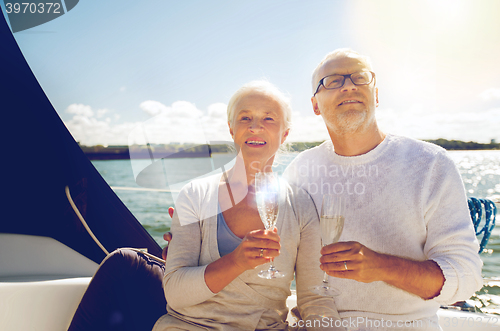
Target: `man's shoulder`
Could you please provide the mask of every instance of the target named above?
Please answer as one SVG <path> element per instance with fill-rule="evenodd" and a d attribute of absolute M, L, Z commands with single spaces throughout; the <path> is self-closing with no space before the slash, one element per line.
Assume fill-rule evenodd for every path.
<path fill-rule="evenodd" d="M 296 197 L 301 198 L 310 199 L 311 197 L 308 192 L 301 187 L 296 184 L 298 183 L 291 182 L 286 176 L 282 176 L 281 179 L 281 185 L 284 185 L 288 195 L 291 197 L 298 198 Z"/>
<path fill-rule="evenodd" d="M 284 185 L 287 193 L 286 194 L 290 203 L 291 207 L 296 214 L 308 215 L 303 219 L 311 219 L 317 216 L 317 212 L 315 204 L 313 199 L 311 195 L 303 188 L 302 188 L 295 183 L 290 183 L 287 178 L 282 178 L 282 182 Z"/>
<path fill-rule="evenodd" d="M 392 136 L 392 149 L 389 154 L 389 162 L 394 162 L 404 164 L 408 167 L 416 168 L 421 167 L 426 169 L 429 173 L 440 169 L 446 171 L 456 167 L 454 162 L 447 151 L 443 148 L 437 145 L 427 142 L 407 137 L 399 136 Z"/>
<path fill-rule="evenodd" d="M 420 140 L 408 137 L 395 135 L 390 135 L 390 139 L 393 147 L 404 152 L 413 154 L 421 156 L 426 156 L 430 157 L 443 156 L 447 153 L 445 149 L 435 144 Z"/>

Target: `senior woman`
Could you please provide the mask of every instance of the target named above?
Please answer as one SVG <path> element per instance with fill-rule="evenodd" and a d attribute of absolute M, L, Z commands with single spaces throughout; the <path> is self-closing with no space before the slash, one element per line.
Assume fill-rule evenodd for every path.
<path fill-rule="evenodd" d="M 277 151 L 284 142 L 289 132 L 291 111 L 288 99 L 273 85 L 265 81 L 255 81 L 242 86 L 231 98 L 228 105 L 228 120 L 229 130 L 238 152 L 235 165 L 226 173 L 195 180 L 183 188 L 176 202 L 176 208 L 171 227 L 173 238 L 169 246 L 163 285 L 167 303 L 167 313 L 158 320 L 153 331 L 176 329 L 195 330 L 215 329 L 220 330 L 281 330 L 287 327 L 285 321 L 287 314 L 286 300 L 290 293 L 290 286 L 295 274 L 298 310 L 306 326 L 325 327 L 324 321 L 339 318 L 332 298 L 319 296 L 309 291 L 309 287 L 322 283 L 322 273 L 319 266 L 321 242 L 318 216 L 314 204 L 306 192 L 284 183 L 280 189 L 282 193 L 279 214 L 275 231 L 265 230 L 257 209 L 255 198 L 254 179 L 256 172 L 270 172 Z M 258 277 L 258 270 L 266 269 L 271 258 L 275 258 L 275 266 L 286 275 L 282 278 L 266 279 Z"/>

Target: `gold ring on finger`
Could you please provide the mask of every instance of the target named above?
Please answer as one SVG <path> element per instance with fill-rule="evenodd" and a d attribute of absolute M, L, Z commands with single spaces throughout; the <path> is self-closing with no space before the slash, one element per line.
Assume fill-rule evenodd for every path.
<path fill-rule="evenodd" d="M 261 259 L 264 255 L 264 249 L 262 248 L 260 249 L 260 253 L 259 257 L 261 257 Z"/>

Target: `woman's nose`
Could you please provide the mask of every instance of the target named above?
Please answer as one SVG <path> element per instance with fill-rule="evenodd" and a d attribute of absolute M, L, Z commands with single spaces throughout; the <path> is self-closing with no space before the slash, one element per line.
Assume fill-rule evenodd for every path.
<path fill-rule="evenodd" d="M 254 120 L 250 123 L 249 130 L 252 132 L 254 132 L 262 130 L 262 126 L 259 120 Z"/>

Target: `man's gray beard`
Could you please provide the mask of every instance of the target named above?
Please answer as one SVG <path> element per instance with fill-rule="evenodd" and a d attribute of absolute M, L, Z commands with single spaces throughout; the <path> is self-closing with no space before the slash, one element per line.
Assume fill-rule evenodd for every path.
<path fill-rule="evenodd" d="M 361 112 L 357 112 L 354 114 L 345 113 L 336 115 L 336 123 L 332 123 L 329 127 L 337 134 L 343 135 L 346 134 L 361 133 L 365 131 L 368 127 L 371 121 L 367 120 L 368 113 L 365 111 Z"/>

